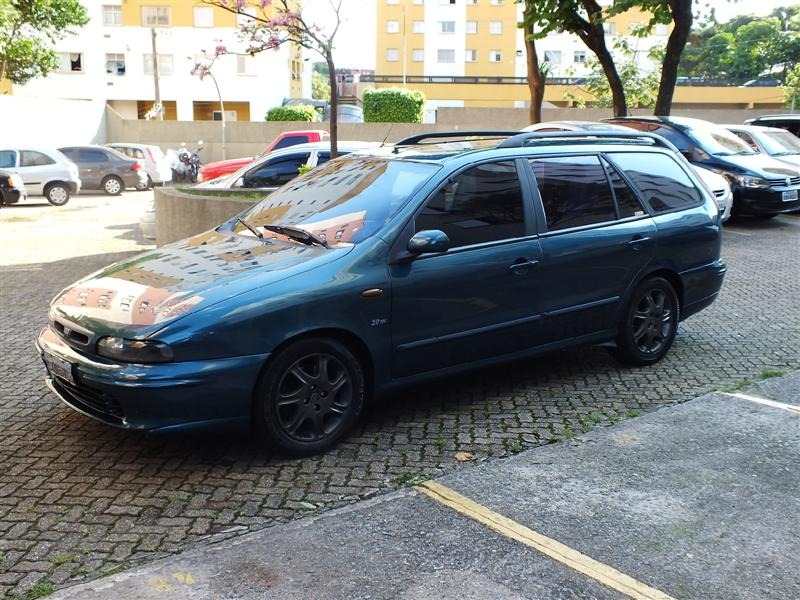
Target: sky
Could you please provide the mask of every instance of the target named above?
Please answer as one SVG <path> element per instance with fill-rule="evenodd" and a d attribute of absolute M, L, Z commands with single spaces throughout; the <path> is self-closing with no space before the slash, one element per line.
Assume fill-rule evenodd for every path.
<path fill-rule="evenodd" d="M 375 69 L 375 22 L 376 4 L 387 0 L 342 0 L 342 24 L 336 36 L 334 58 L 338 68 L 352 68 Z M 725 21 L 737 15 L 752 14 L 764 15 L 781 6 L 789 6 L 798 4 L 798 0 L 710 0 L 708 3 L 715 8 L 718 20 Z M 331 0 L 306 0 L 304 3 L 308 12 L 316 23 L 326 28 L 332 21 Z M 315 55 L 309 59 L 314 62 L 321 60 Z"/>

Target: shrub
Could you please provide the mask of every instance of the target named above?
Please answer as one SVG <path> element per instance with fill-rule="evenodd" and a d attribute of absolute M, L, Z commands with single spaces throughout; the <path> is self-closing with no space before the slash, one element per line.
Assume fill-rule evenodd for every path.
<path fill-rule="evenodd" d="M 268 111 L 266 117 L 266 121 L 304 121 L 311 122 L 319 120 L 319 114 L 313 106 L 305 104 L 300 104 L 296 105 L 287 105 L 273 108 Z"/>
<path fill-rule="evenodd" d="M 388 89 L 365 89 L 363 96 L 364 122 L 398 122 L 421 123 L 423 119 L 423 109 L 425 102 L 425 97 L 423 93 L 417 90 L 411 90 L 399 88 L 392 88 Z"/>

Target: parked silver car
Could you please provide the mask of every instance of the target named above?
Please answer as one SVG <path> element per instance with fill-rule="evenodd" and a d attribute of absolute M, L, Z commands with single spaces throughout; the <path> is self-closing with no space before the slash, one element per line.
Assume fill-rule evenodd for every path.
<path fill-rule="evenodd" d="M 139 161 L 143 169 L 147 176 L 146 186 L 140 189 L 144 189 L 158 185 L 162 185 L 172 181 L 172 171 L 170 162 L 162 151 L 160 147 L 148 144 L 115 142 L 106 144 L 106 147 L 112 148 L 130 158 Z"/>
<path fill-rule="evenodd" d="M 19 174 L 29 195 L 34 196 L 45 196 L 50 204 L 60 206 L 68 202 L 71 194 L 78 194 L 81 188 L 81 181 L 77 166 L 59 151 L 51 148 L 34 146 L 19 146 L 17 147 L 0 147 L 0 168 L 12 170 Z"/>
<path fill-rule="evenodd" d="M 757 152 L 765 154 L 796 167 L 800 167 L 800 138 L 782 128 L 750 125 L 732 125 L 721 125 L 741 139 Z"/>
<path fill-rule="evenodd" d="M 72 146 L 59 148 L 62 153 L 77 164 L 84 189 L 99 189 L 110 195 L 118 195 L 126 188 L 135 188 L 147 186 L 147 176 L 139 162 L 129 158 L 115 150 L 101 146 Z"/>

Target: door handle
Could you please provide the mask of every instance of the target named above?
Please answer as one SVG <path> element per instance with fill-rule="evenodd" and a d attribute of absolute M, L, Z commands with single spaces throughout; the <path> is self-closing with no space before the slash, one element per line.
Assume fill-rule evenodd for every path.
<path fill-rule="evenodd" d="M 640 250 L 641 246 L 651 241 L 652 238 L 648 237 L 638 237 L 638 236 L 627 242 L 627 245 L 631 247 L 635 250 Z"/>
<path fill-rule="evenodd" d="M 519 260 L 509 266 L 509 271 L 516 274 L 520 274 L 525 272 L 528 269 L 536 266 L 540 262 L 537 260 L 533 260 L 517 259 Z"/>

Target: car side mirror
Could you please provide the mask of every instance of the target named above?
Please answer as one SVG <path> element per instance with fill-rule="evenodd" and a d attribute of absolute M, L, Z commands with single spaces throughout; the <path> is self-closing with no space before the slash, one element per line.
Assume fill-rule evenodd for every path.
<path fill-rule="evenodd" d="M 408 240 L 407 249 L 412 255 L 418 255 L 428 253 L 435 253 L 446 252 L 450 247 L 450 240 L 446 233 L 440 230 L 424 230 L 417 233 Z"/>

